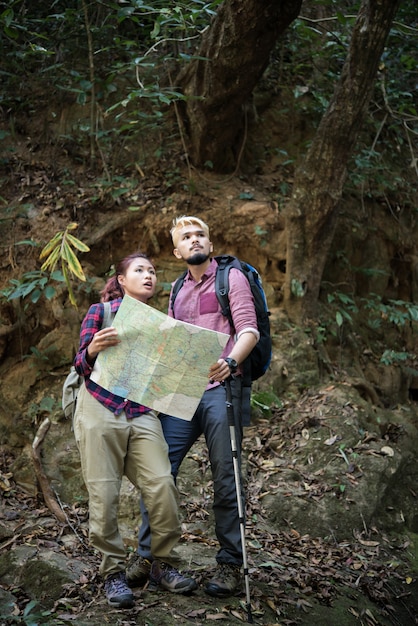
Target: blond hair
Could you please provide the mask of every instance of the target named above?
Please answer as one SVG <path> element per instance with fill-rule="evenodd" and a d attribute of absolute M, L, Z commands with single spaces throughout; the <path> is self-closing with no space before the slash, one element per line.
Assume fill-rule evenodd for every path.
<path fill-rule="evenodd" d="M 197 217 L 193 216 L 182 216 L 174 219 L 173 222 L 173 226 L 170 231 L 174 246 L 177 246 L 178 234 L 179 230 L 186 226 L 194 225 L 198 225 L 204 232 L 209 240 L 209 227 L 204 221 Z"/>

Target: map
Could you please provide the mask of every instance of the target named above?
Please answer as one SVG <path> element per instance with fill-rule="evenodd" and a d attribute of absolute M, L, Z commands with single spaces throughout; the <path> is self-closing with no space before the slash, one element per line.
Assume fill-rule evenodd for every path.
<path fill-rule="evenodd" d="M 208 383 L 209 366 L 218 360 L 229 338 L 229 335 L 209 330 L 171 318 L 163 313 L 125 294 L 112 325 L 117 329 L 120 342 L 117 346 L 112 346 L 98 354 L 91 377 L 92 380 L 110 392 L 158 411 L 188 420 L 192 418 Z"/>

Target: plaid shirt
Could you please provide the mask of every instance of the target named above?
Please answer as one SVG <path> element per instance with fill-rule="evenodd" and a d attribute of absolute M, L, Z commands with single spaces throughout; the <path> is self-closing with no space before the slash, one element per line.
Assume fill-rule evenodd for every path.
<path fill-rule="evenodd" d="M 74 365 L 77 373 L 84 377 L 86 387 L 90 394 L 98 400 L 99 402 L 116 415 L 120 415 L 124 410 L 127 418 L 132 418 L 150 411 L 151 409 L 122 397 L 113 394 L 89 379 L 94 365 L 89 364 L 87 360 L 87 347 L 90 344 L 95 333 L 101 329 L 104 316 L 104 305 L 101 303 L 91 305 L 81 325 L 79 349 L 74 360 Z M 117 311 L 123 299 L 119 298 L 111 301 L 111 311 L 113 316 Z"/>

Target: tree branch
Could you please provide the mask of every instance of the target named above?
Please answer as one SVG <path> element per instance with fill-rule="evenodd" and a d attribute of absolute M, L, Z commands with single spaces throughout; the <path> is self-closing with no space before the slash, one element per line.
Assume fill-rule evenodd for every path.
<path fill-rule="evenodd" d="M 39 427 L 32 444 L 32 458 L 36 476 L 42 491 L 45 502 L 48 508 L 55 516 L 59 521 L 65 523 L 67 519 L 65 514 L 58 504 L 47 477 L 43 470 L 40 455 L 40 448 L 49 429 L 51 424 L 49 418 L 46 418 Z"/>

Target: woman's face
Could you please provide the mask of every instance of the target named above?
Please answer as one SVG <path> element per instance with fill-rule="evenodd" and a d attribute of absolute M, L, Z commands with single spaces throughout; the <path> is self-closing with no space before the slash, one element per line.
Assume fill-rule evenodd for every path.
<path fill-rule="evenodd" d="M 146 258 L 135 258 L 130 264 L 125 275 L 120 274 L 118 277 L 119 284 L 123 287 L 125 294 L 142 302 L 145 303 L 154 295 L 157 281 L 156 272 L 154 267 Z"/>

